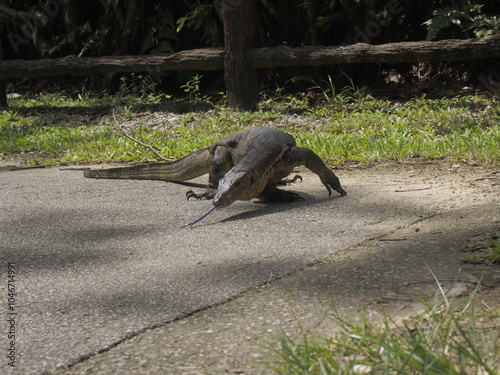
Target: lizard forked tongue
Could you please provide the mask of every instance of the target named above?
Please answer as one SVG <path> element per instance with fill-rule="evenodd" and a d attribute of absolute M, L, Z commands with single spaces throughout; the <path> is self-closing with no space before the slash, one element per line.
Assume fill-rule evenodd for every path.
<path fill-rule="evenodd" d="M 183 227 L 187 227 L 192 228 L 192 226 L 200 221 L 210 214 L 213 210 L 214 211 L 217 207 L 213 205 L 206 212 L 196 219 L 189 223 L 183 226 Z"/>

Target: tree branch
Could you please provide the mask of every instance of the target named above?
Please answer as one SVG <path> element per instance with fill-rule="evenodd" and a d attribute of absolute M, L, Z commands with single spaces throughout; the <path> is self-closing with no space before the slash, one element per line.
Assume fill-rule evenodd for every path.
<path fill-rule="evenodd" d="M 120 125 L 116 119 L 115 115 L 113 113 L 113 118 L 115 122 L 117 128 L 123 132 L 126 137 L 127 137 L 136 143 L 148 149 L 152 152 L 158 157 L 162 160 L 170 162 L 176 160 L 174 159 L 166 158 L 159 153 L 159 152 L 155 150 L 153 146 L 149 145 L 146 144 L 134 138 L 127 133 L 124 128 Z"/>

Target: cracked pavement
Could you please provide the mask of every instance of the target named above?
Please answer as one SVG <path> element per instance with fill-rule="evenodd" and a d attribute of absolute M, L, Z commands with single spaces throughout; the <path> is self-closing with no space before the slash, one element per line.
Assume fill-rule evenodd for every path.
<path fill-rule="evenodd" d="M 0 167 L 0 222 L 0 254 L 4 285 L 8 262 L 16 265 L 17 297 L 16 370 L 1 364 L 7 373 L 40 374 L 61 371 L 66 374 L 161 374 L 208 374 L 226 372 L 259 373 L 268 371 L 261 364 L 269 360 L 267 344 L 276 340 L 279 331 L 297 335 L 304 326 L 328 333 L 331 325 L 324 315 L 333 308 L 350 315 L 368 310 L 375 317 L 381 304 L 395 314 L 408 314 L 416 308 L 408 293 L 430 294 L 434 290 L 427 266 L 458 291 L 477 281 L 474 273 L 463 271 L 456 250 L 467 238 L 499 224 L 499 170 L 482 167 L 407 164 L 344 169 L 335 171 L 349 195 L 329 197 L 317 176 L 302 172 L 305 181 L 287 188 L 301 194 L 306 200 L 287 205 L 239 202 L 210 215 L 191 230 L 180 227 L 208 209 L 208 201 L 186 202 L 184 186 L 157 181 L 105 180 L 84 179 L 82 172 L 53 168 L 12 171 Z M 491 275 L 490 284 L 497 285 L 497 275 Z M 1 306 L 6 317 L 6 297 Z M 1 341 L 7 346 L 6 332 Z"/>

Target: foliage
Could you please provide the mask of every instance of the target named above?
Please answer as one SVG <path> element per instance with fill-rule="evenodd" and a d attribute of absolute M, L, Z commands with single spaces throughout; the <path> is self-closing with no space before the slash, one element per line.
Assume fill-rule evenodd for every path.
<path fill-rule="evenodd" d="M 220 45 L 221 37 L 219 30 L 221 23 L 213 8 L 211 1 L 205 0 L 166 1 L 142 0 L 86 1 L 82 0 L 41 2 L 36 3 L 31 0 L 7 0 L 6 4 L 13 12 L 4 14 L 0 9 L 0 17 L 3 21 L 0 25 L 5 52 L 8 58 L 59 57 L 71 54 L 81 56 L 100 56 L 105 55 L 173 52 L 183 49 Z"/>
<path fill-rule="evenodd" d="M 464 262 L 475 264 L 481 264 L 490 266 L 495 265 L 500 265 L 500 227 L 486 231 L 479 239 L 472 239 L 462 250 L 462 251 L 473 254 L 462 258 Z"/>
<path fill-rule="evenodd" d="M 193 31 L 203 30 L 202 41 L 213 47 L 218 46 L 220 39 L 218 30 L 219 28 L 216 21 L 213 17 L 213 8 L 212 4 L 204 4 L 198 3 L 191 12 L 180 18 L 176 22 L 178 26 L 176 31 L 179 33 L 186 28 Z"/>
<path fill-rule="evenodd" d="M 61 57 L 69 54 L 87 56 L 165 52 L 222 45 L 222 23 L 212 0 L 133 0 L 93 1 L 81 0 L 64 1 L 4 0 L 3 5 L 19 13 L 3 13 L 0 9 L 0 26 L 2 42 L 7 58 Z M 477 37 L 498 32 L 498 17 L 500 6 L 497 0 L 485 0 L 479 4 L 467 2 L 460 6 L 463 2 L 426 0 L 417 3 L 399 0 L 384 1 L 380 0 L 341 1 L 335 0 L 264 0 L 256 2 L 259 22 L 257 46 L 274 46 L 282 44 L 293 46 L 317 44 L 329 45 L 350 44 L 357 41 L 362 34 L 369 34 L 369 43 L 381 43 L 424 39 L 423 29 L 418 27 L 424 20 L 428 30 L 428 38 L 432 39 L 440 30 L 443 37 L 454 36 L 453 32 L 442 34 L 449 26 L 458 25 L 460 31 L 473 31 Z"/>
<path fill-rule="evenodd" d="M 304 334 L 301 340 L 296 341 L 283 334 L 280 339 L 280 347 L 275 349 L 275 364 L 269 366 L 278 374 L 296 375 L 303 374 L 393 374 L 408 375 L 415 374 L 438 375 L 487 374 L 496 375 L 500 369 L 500 337 L 497 332 L 492 336 L 478 326 L 478 317 L 483 316 L 494 318 L 499 316 L 479 314 L 476 310 L 473 293 L 467 301 L 457 308 L 453 308 L 440 284 L 434 300 L 429 303 L 422 300 L 427 310 L 399 324 L 386 315 L 382 324 L 374 324 L 363 316 L 356 321 L 348 320 L 335 313 L 332 318 L 339 328 L 339 332 L 331 337 L 320 339 L 313 339 Z"/>
<path fill-rule="evenodd" d="M 372 99 L 369 95 L 365 95 L 358 90 L 355 85 L 353 79 L 348 76 L 343 72 L 342 72 L 350 84 L 339 91 L 330 75 L 327 76 L 327 80 L 322 79 L 317 83 L 313 81 L 314 86 L 309 88 L 308 91 L 313 92 L 320 92 L 320 97 L 319 101 L 333 106 L 345 102 L 346 98 L 349 97 L 357 98 L 359 100 L 365 100 Z M 311 79 L 304 77 L 299 77 L 299 79 L 292 79 L 291 82 L 296 82 L 299 80 L 303 80 L 307 81 Z"/>
<path fill-rule="evenodd" d="M 162 9 L 160 5 L 155 5 L 156 11 L 148 19 L 148 24 L 146 34 L 140 50 L 140 54 L 149 53 L 166 53 L 175 51 L 172 42 L 178 42 L 177 33 L 175 27 L 175 20 L 170 8 Z"/>
<path fill-rule="evenodd" d="M 53 58 L 74 55 L 85 57 L 96 56 L 167 53 L 206 47 L 221 47 L 223 43 L 223 24 L 215 5 L 222 3 L 209 0 L 42 0 L 4 0 L 0 9 L 0 44 L 6 59 L 28 59 Z M 476 36 L 481 37 L 500 32 L 499 20 L 500 4 L 497 0 L 486 0 L 477 5 L 475 1 L 423 0 L 418 2 L 402 0 L 368 0 L 350 1 L 328 0 L 261 0 L 256 2 L 257 20 L 255 47 L 325 45 L 340 45 L 361 42 L 374 44 L 425 39 L 427 25 L 429 38 L 438 36 L 443 38 Z M 158 89 L 180 85 L 188 81 L 196 72 L 181 72 L 176 73 L 166 72 L 157 73 Z M 355 81 L 371 83 L 379 78 L 380 69 L 373 64 L 364 70 L 352 65 L 344 68 Z M 280 68 L 286 77 L 306 75 L 317 81 L 326 76 L 326 67 Z M 94 76 L 94 84 L 113 91 L 121 75 L 117 74 L 102 80 Z M 205 74 L 205 81 L 220 85 L 222 80 L 220 71 Z M 283 78 L 272 70 L 267 70 L 267 79 L 271 81 Z"/>
<path fill-rule="evenodd" d="M 199 75 L 197 74 L 194 76 L 188 81 L 183 85 L 181 85 L 181 89 L 187 94 L 188 94 L 190 99 L 199 99 L 201 98 L 200 89 L 201 77 L 202 79 L 203 75 Z"/>
<path fill-rule="evenodd" d="M 468 29 L 473 30 L 475 37 L 481 38 L 500 33 L 500 16 L 496 15 L 492 15 L 490 16 L 481 14 L 474 17 L 472 22 Z"/>
<path fill-rule="evenodd" d="M 439 8 L 432 11 L 432 16 L 422 24 L 427 27 L 427 40 L 432 40 L 436 38 L 440 31 L 450 28 L 451 26 L 455 26 L 462 32 L 472 30 L 476 37 L 483 37 L 500 32 L 500 18 L 495 15 L 490 15 L 480 14 L 483 4 L 469 4 L 463 5 L 453 4 L 451 7 Z"/>
<path fill-rule="evenodd" d="M 91 32 L 92 32 L 90 24 L 88 22 L 82 25 L 79 25 L 75 28 L 67 33 L 56 37 L 54 41 L 55 42 L 52 48 L 48 51 L 48 55 L 57 55 L 60 51 L 64 51 L 65 48 L 69 45 L 76 45 L 81 40 L 86 40 L 87 42 L 81 46 L 81 48 L 78 54 L 79 57 L 83 56 L 87 51 L 92 49 L 95 45 L 96 41 L 100 39 L 102 34 L 105 34 L 109 31 L 105 29 L 99 29 L 95 32 L 94 37 L 90 37 Z"/>
<path fill-rule="evenodd" d="M 18 158 L 26 164 L 60 162 L 88 162 L 117 160 L 137 162 L 156 158 L 150 152 L 127 139 L 114 126 L 111 109 L 115 112 L 118 121 L 129 123 L 131 135 L 162 150 L 163 156 L 178 158 L 207 145 L 219 138 L 244 127 L 268 125 L 277 127 L 294 135 L 299 145 L 311 148 L 324 159 L 334 163 L 346 162 L 367 163 L 389 160 L 402 161 L 414 159 L 448 160 L 484 164 L 500 164 L 500 125 L 500 104 L 497 100 L 471 97 L 436 100 L 421 98 L 402 103 L 379 100 L 360 95 L 338 95 L 332 99 L 317 103 L 314 108 L 309 105 L 307 97 L 278 96 L 265 98 L 255 113 L 232 111 L 222 104 L 215 109 L 182 114 L 169 113 L 168 107 L 176 104 L 167 98 L 150 94 L 145 89 L 132 96 L 96 95 L 83 88 L 74 100 L 57 96 L 42 96 L 35 99 L 10 99 L 11 110 L 0 113 L 0 156 Z M 184 88 L 194 97 L 198 96 L 199 77 Z"/>

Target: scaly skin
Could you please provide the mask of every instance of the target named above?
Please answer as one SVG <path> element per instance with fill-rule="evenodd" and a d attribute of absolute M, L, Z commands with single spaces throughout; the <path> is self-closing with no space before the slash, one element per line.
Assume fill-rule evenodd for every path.
<path fill-rule="evenodd" d="M 342 195 L 346 194 L 337 177 L 310 148 L 297 147 L 292 136 L 274 128 L 266 127 L 254 127 L 245 129 L 224 138 L 205 148 L 198 150 L 183 158 L 173 162 L 157 162 L 126 167 L 94 170 L 88 169 L 84 171 L 85 177 L 96 178 L 139 179 L 162 180 L 176 182 L 188 180 L 208 173 L 210 189 L 201 195 L 190 191 L 187 194 L 188 199 L 192 197 L 199 199 L 213 199 L 213 205 L 217 208 L 223 208 L 238 200 L 247 200 L 258 198 L 268 201 L 277 201 L 288 202 L 302 199 L 297 194 L 278 189 L 277 185 L 298 166 L 303 165 L 314 173 L 318 175 L 330 195 L 333 189 Z"/>
<path fill-rule="evenodd" d="M 141 164 L 125 167 L 120 167 L 104 169 L 94 169 L 86 168 L 83 175 L 88 178 L 105 179 L 137 179 L 154 180 L 177 181 L 186 181 L 203 175 L 209 172 L 212 163 L 212 159 L 208 148 L 203 148 L 181 159 L 171 162 L 157 162 Z"/>

